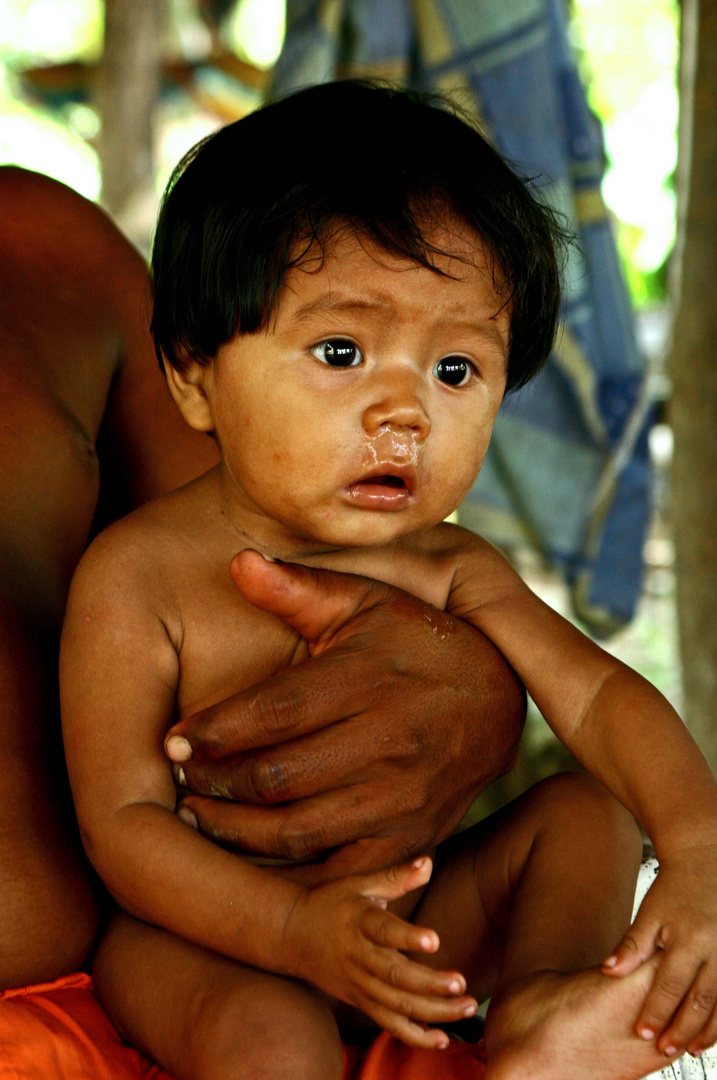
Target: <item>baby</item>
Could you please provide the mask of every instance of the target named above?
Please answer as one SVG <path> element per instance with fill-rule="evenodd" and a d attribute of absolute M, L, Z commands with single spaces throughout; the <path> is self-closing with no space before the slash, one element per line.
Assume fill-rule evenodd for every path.
<path fill-rule="evenodd" d="M 341 1034 L 350 1036 L 363 1018 L 416 1048 L 446 1047 L 445 1025 L 467 1017 L 489 996 L 486 1075 L 492 1080 L 631 1080 L 658 1069 L 684 1049 L 699 1053 L 717 1039 L 717 793 L 709 770 L 675 713 L 658 692 L 537 599 L 494 547 L 444 520 L 463 500 L 479 472 L 502 398 L 537 373 L 551 349 L 560 301 L 555 222 L 472 126 L 432 102 L 388 89 L 344 82 L 303 91 L 218 132 L 195 148 L 176 170 L 164 200 L 154 247 L 154 337 L 171 392 L 188 424 L 218 441 L 222 462 L 193 483 L 138 510 L 103 533 L 85 554 L 71 588 L 61 656 L 62 711 L 68 766 L 86 853 L 121 909 L 97 955 L 95 974 L 103 1001 L 123 1035 L 183 1080 L 337 1080 L 342 1074 Z M 593 774 L 552 777 L 485 822 L 412 861 L 374 874 L 316 884 L 309 868 L 263 866 L 214 845 L 176 815 L 177 789 L 163 742 L 171 724 L 321 650 L 323 638 L 309 648 L 311 613 L 297 610 L 287 586 L 287 614 L 305 634 L 252 605 L 245 570 L 273 572 L 272 559 L 335 570 L 389 583 L 433 605 L 436 650 L 462 619 L 485 632 L 512 665 L 556 733 Z M 641 842 L 631 814 L 645 827 L 661 860 L 661 873 L 631 930 L 627 931 Z M 363 798 L 359 779 L 346 798 Z"/>

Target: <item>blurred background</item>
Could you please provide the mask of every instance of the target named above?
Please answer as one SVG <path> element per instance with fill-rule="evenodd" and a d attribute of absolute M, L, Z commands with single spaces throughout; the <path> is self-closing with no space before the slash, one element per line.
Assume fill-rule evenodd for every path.
<path fill-rule="evenodd" d="M 583 529 L 593 545 L 563 554 L 531 526 L 520 534 L 486 528 L 479 508 L 497 505 L 495 493 L 477 491 L 475 505 L 462 518 L 502 544 L 531 585 L 549 602 L 602 639 L 604 645 L 654 682 L 685 716 L 713 766 L 717 767 L 717 642 L 712 615 L 716 593 L 714 493 L 717 438 L 714 360 L 709 347 L 688 379 L 705 413 L 698 418 L 693 401 L 676 380 L 672 328 L 679 314 L 680 292 L 676 260 L 681 34 L 683 102 L 682 165 L 693 164 L 694 146 L 705 142 L 705 130 L 685 106 L 705 68 L 695 63 L 703 36 L 715 33 L 714 17 L 693 0 L 557 0 L 551 12 L 536 0 L 511 5 L 528 30 L 545 17 L 559 37 L 563 74 L 572 63 L 603 134 L 597 142 L 604 214 L 632 308 L 639 360 L 623 412 L 639 413 L 631 443 L 606 437 L 599 470 L 588 481 Z M 0 164 L 13 163 L 50 175 L 105 206 L 137 246 L 147 253 L 159 198 L 173 166 L 198 139 L 258 107 L 277 80 L 279 89 L 346 73 L 344 31 L 371 36 L 372 18 L 381 23 L 382 40 L 395 34 L 392 54 L 373 65 L 357 62 L 348 70 L 409 80 L 398 37 L 412 25 L 393 22 L 392 5 L 365 3 L 350 27 L 348 6 L 339 2 L 285 4 L 285 0 L 2 0 L 0 7 Z M 644 448 L 640 485 L 645 521 L 632 535 L 628 592 L 634 589 L 635 601 L 616 614 L 608 602 L 579 603 L 587 569 L 596 573 L 595 508 L 641 444 Z M 565 753 L 532 709 L 518 769 L 491 798 L 500 800 L 566 763 Z M 336 38 L 337 58 L 307 66 L 306 23 L 314 12 L 317 34 Z M 700 172 L 690 168 L 679 201 L 684 210 L 680 245 L 690 244 L 686 192 Z M 447 22 L 469 16 L 469 2 L 434 6 Z M 715 234 L 700 220 L 702 257 Z M 697 475 L 702 493 L 689 493 L 687 478 Z M 477 76 L 470 84 L 477 100 L 486 88 Z M 603 379 L 600 359 L 590 355 L 590 369 Z M 576 413 L 587 408 L 577 389 L 573 401 Z M 609 428 L 604 400 L 595 392 L 603 421 Z M 686 450 L 671 472 L 678 441 Z M 713 318 L 704 296 L 699 299 L 705 319 Z M 678 601 L 676 579 L 688 581 Z M 695 437 L 681 435 L 700 421 Z M 475 111 L 485 120 L 486 109 L 479 102 Z M 428 56 L 436 41 L 421 45 Z M 502 132 L 490 129 L 500 146 Z M 689 502 L 675 500 L 678 489 Z"/>

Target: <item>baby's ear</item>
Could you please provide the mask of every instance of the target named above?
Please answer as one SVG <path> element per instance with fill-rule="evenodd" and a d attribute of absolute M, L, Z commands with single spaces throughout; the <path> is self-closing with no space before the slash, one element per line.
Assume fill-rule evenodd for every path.
<path fill-rule="evenodd" d="M 211 380 L 211 365 L 203 366 L 196 361 L 187 357 L 181 371 L 165 363 L 165 372 L 169 389 L 185 420 L 195 430 L 213 432 L 215 427 L 210 401 L 207 395 L 206 383 Z"/>

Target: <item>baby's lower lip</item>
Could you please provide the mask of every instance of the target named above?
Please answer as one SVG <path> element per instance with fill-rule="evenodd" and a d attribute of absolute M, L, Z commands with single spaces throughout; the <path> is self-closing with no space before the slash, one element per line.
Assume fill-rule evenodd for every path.
<path fill-rule="evenodd" d="M 400 510 L 414 499 L 406 486 L 391 486 L 370 479 L 365 481 L 357 482 L 349 485 L 343 489 L 344 493 L 354 505 L 367 509 L 382 510 Z"/>

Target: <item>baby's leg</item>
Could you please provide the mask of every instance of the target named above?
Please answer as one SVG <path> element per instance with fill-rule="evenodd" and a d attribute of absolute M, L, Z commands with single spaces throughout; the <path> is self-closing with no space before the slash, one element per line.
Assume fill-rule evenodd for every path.
<path fill-rule="evenodd" d="M 342 1080 L 343 1054 L 337 1027 L 328 1004 L 319 993 L 304 984 L 241 965 L 179 938 L 122 914 L 116 916 L 98 950 L 93 971 L 100 998 L 124 1039 L 182 1080 Z"/>
<path fill-rule="evenodd" d="M 493 995 L 486 1026 L 488 1080 L 631 1080 L 663 1067 L 666 1060 L 654 1047 L 635 1036 L 635 1023 L 654 971 L 647 965 L 631 977 L 618 980 L 602 974 L 598 967 L 619 940 L 629 922 L 641 850 L 638 831 L 626 811 L 589 776 L 566 774 L 543 782 L 477 828 L 450 840 L 440 851 L 434 878 L 416 910 L 414 921 L 437 930 L 442 944 L 438 953 L 422 962 L 464 971 L 470 992 L 480 1000 Z"/>

